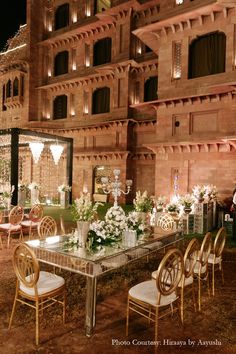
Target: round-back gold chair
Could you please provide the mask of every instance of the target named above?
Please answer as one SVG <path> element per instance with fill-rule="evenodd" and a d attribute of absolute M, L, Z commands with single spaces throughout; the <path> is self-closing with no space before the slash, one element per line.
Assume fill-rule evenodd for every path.
<path fill-rule="evenodd" d="M 175 248 L 168 250 L 161 261 L 157 271 L 156 280 L 152 279 L 138 284 L 131 288 L 128 293 L 127 313 L 126 322 L 126 335 L 128 335 L 129 321 L 129 313 L 132 311 L 146 318 L 150 322 L 154 322 L 155 326 L 155 340 L 157 343 L 158 331 L 158 319 L 179 309 L 178 297 L 177 290 L 178 285 L 182 278 L 184 269 L 183 264 L 183 257 L 181 251 Z M 176 308 L 173 307 L 177 304 Z"/>
<path fill-rule="evenodd" d="M 11 235 L 14 234 L 20 234 L 20 240 L 24 239 L 23 238 L 22 228 L 21 223 L 23 219 L 24 215 L 24 208 L 18 205 L 14 207 L 13 207 L 10 212 L 9 215 L 9 222 L 7 223 L 0 224 L 0 233 L 1 231 L 3 235 L 7 235 L 7 246 L 9 249 Z"/>
<path fill-rule="evenodd" d="M 23 230 L 23 232 L 28 232 L 29 236 L 29 240 L 33 235 L 35 231 L 36 233 L 38 228 L 39 223 L 42 218 L 43 214 L 43 207 L 39 204 L 35 204 L 31 209 L 29 213 L 28 220 L 23 220 L 21 223 Z"/>
<path fill-rule="evenodd" d="M 211 250 L 212 236 L 210 232 L 207 232 L 202 242 L 201 247 L 198 253 L 198 258 L 194 268 L 194 277 L 197 278 L 198 282 L 198 308 L 200 312 L 201 310 L 201 284 L 202 280 L 207 282 L 208 293 L 210 297 L 209 275 L 208 268 L 208 261 Z"/>
<path fill-rule="evenodd" d="M 34 253 L 28 245 L 21 243 L 15 247 L 13 257 L 13 266 L 17 278 L 16 283 L 16 290 L 9 325 L 9 329 L 11 328 L 17 302 L 35 309 L 36 313 L 36 335 L 35 340 L 37 346 L 39 343 L 39 312 L 42 312 L 46 308 L 57 303 L 61 304 L 63 308 L 63 323 L 65 323 L 65 304 L 66 300 L 65 281 L 61 276 L 40 270 L 38 261 Z"/>
<path fill-rule="evenodd" d="M 55 236 L 57 233 L 57 225 L 55 220 L 50 216 L 44 216 L 39 223 L 38 228 L 38 234 L 40 238 L 45 238 L 49 236 Z"/>
<path fill-rule="evenodd" d="M 215 293 L 215 271 L 218 270 L 221 272 L 222 282 L 222 284 L 224 284 L 224 280 L 222 262 L 222 253 L 225 245 L 226 239 L 226 232 L 224 227 L 221 227 L 218 231 L 214 241 L 213 248 L 213 249 L 209 256 L 208 262 L 208 266 L 212 267 L 211 268 L 212 274 L 212 293 L 213 297 Z M 219 266 L 218 267 L 218 268 L 215 267 Z"/>
<path fill-rule="evenodd" d="M 192 285 L 192 293 L 194 308 L 196 310 L 195 294 L 194 287 L 193 271 L 197 261 L 199 246 L 199 244 L 196 238 L 193 238 L 189 243 L 185 251 L 183 259 L 184 269 L 182 278 L 178 285 L 179 290 L 180 288 L 181 294 L 181 320 L 183 324 L 184 316 L 183 312 L 184 310 L 184 299 L 185 287 Z M 152 272 L 152 278 L 155 279 L 157 278 L 157 271 L 153 271 L 155 272 Z"/>

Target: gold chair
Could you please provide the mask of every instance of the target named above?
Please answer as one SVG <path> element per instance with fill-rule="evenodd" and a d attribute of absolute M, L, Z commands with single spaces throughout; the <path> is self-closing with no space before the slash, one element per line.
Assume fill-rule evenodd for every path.
<path fill-rule="evenodd" d="M 6 223 L 0 224 L 0 233 L 1 231 L 3 235 L 7 235 L 7 248 L 9 248 L 11 235 L 20 233 L 20 240 L 24 239 L 23 238 L 22 228 L 21 223 L 24 216 L 24 211 L 23 207 L 22 207 L 18 205 L 18 206 L 13 207 L 9 214 L 9 223 Z"/>
<path fill-rule="evenodd" d="M 27 231 L 29 235 L 29 239 L 31 239 L 31 237 L 35 231 L 37 232 L 38 227 L 39 223 L 42 218 L 43 214 L 43 208 L 40 204 L 36 204 L 30 209 L 28 220 L 23 220 L 21 223 L 23 229 L 23 233 L 25 231 Z"/>
<path fill-rule="evenodd" d="M 158 268 L 156 280 L 152 279 L 152 280 L 145 281 L 136 285 L 129 290 L 127 307 L 126 328 L 126 335 L 128 335 L 129 321 L 129 312 L 132 311 L 146 318 L 147 320 L 155 323 L 155 341 L 157 341 L 158 333 L 158 319 L 163 317 L 169 313 L 173 314 L 174 311 L 178 310 L 179 306 L 174 308 L 174 304 L 178 303 L 177 287 L 182 278 L 183 272 L 183 257 L 181 251 L 175 248 L 172 248 L 165 254 Z"/>
<path fill-rule="evenodd" d="M 16 291 L 12 311 L 9 324 L 9 329 L 11 328 L 14 314 L 17 302 L 28 306 L 35 309 L 36 313 L 36 345 L 39 345 L 39 311 L 43 312 L 44 309 L 56 303 L 62 304 L 63 310 L 63 323 L 65 323 L 65 305 L 66 301 L 65 280 L 61 277 L 51 273 L 43 271 L 40 271 L 38 261 L 34 253 L 28 245 L 21 243 L 14 249 L 13 260 L 13 266 L 17 278 L 16 283 Z"/>
<path fill-rule="evenodd" d="M 193 271 L 194 277 L 195 278 L 197 278 L 198 284 L 198 308 L 200 312 L 201 310 L 201 285 L 202 281 L 206 281 L 207 283 L 208 293 L 210 297 L 210 292 L 208 266 L 208 261 L 211 249 L 211 240 L 212 236 L 210 232 L 207 232 L 202 242 L 200 250 L 198 253 L 198 257 Z"/>
<path fill-rule="evenodd" d="M 184 298 L 185 288 L 190 285 L 191 285 L 194 308 L 196 311 L 196 305 L 195 296 L 194 285 L 193 272 L 197 259 L 199 246 L 198 242 L 196 238 L 193 238 L 189 243 L 185 251 L 183 260 L 184 266 L 184 270 L 182 280 L 179 282 L 178 287 L 180 291 L 181 295 L 181 320 L 183 324 L 184 318 Z M 154 271 L 152 274 L 152 279 L 156 279 L 158 271 Z"/>
<path fill-rule="evenodd" d="M 221 227 L 217 233 L 216 237 L 215 238 L 213 248 L 213 252 L 210 253 L 208 261 L 208 266 L 212 267 L 211 268 L 212 274 L 212 293 L 213 297 L 215 293 L 215 271 L 218 270 L 221 272 L 222 282 L 222 284 L 224 284 L 224 280 L 222 262 L 222 253 L 225 245 L 226 237 L 226 232 L 224 227 Z M 218 269 L 215 267 L 218 266 Z"/>
<path fill-rule="evenodd" d="M 38 234 L 40 238 L 45 238 L 49 236 L 55 236 L 57 233 L 57 226 L 56 222 L 53 218 L 49 216 L 46 216 L 42 218 L 38 226 Z"/>

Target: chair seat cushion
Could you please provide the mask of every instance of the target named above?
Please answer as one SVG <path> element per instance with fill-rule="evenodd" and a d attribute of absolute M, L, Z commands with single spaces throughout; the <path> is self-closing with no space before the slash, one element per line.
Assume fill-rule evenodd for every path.
<path fill-rule="evenodd" d="M 21 225 L 13 225 L 9 223 L 4 223 L 6 224 L 1 224 L 0 227 L 0 229 L 7 231 L 11 230 L 12 231 L 17 231 L 21 229 Z"/>
<path fill-rule="evenodd" d="M 157 300 L 158 302 L 158 291 L 156 285 L 156 281 L 154 280 L 150 280 L 138 284 L 133 287 L 129 290 L 129 295 L 135 299 L 146 303 L 154 306 L 160 306 L 160 307 L 169 305 L 173 302 L 178 298 L 175 292 L 167 296 L 161 296 L 161 300 L 159 305 L 158 305 Z"/>
<path fill-rule="evenodd" d="M 65 282 L 64 278 L 52 273 L 43 271 L 40 271 L 39 278 L 37 283 L 38 295 L 43 295 L 47 293 L 57 289 L 61 287 L 65 284 Z M 20 283 L 20 290 L 27 294 L 27 295 L 34 296 L 35 292 L 34 288 L 25 286 L 23 283 Z M 30 277 L 29 275 L 26 279 Z"/>
<path fill-rule="evenodd" d="M 221 255 L 220 257 L 216 257 L 214 260 L 214 254 L 210 253 L 208 260 L 208 263 L 212 264 L 215 263 L 213 264 L 217 264 L 221 263 L 222 259 Z"/>
<path fill-rule="evenodd" d="M 39 222 L 34 222 L 29 220 L 25 220 L 21 222 L 21 225 L 24 227 L 37 227 L 39 224 Z"/>

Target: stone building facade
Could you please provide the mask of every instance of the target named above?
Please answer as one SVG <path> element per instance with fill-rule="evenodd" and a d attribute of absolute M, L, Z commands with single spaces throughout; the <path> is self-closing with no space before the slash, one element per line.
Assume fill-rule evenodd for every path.
<path fill-rule="evenodd" d="M 216 185 L 221 195 L 226 196 L 230 194 L 234 186 L 236 167 L 234 163 L 236 155 L 235 87 L 236 83 L 236 0 L 150 0 L 94 0 L 27 0 L 27 25 L 20 28 L 19 33 L 9 42 L 7 50 L 0 53 L 1 97 L 0 124 L 1 128 L 21 127 L 74 138 L 73 173 L 73 195 L 77 196 L 82 190 L 92 193 L 100 193 L 102 175 L 111 175 L 114 168 L 120 168 L 122 182 L 131 178 L 134 182 L 133 192 L 137 190 L 146 190 L 151 194 L 170 196 L 177 187 L 178 193 L 190 192 L 193 185 L 211 183 Z"/>

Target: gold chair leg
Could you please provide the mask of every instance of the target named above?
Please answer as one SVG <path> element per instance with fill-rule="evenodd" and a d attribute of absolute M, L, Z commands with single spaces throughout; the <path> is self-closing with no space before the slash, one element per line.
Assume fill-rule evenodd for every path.
<path fill-rule="evenodd" d="M 207 286 L 208 295 L 210 298 L 211 294 L 210 287 L 209 274 L 207 274 L 207 280 L 206 278 Z"/>
<path fill-rule="evenodd" d="M 10 230 L 8 233 L 7 246 L 8 249 L 10 245 Z"/>
<path fill-rule="evenodd" d="M 65 324 L 66 309 L 66 291 L 64 291 L 63 298 L 63 324 Z"/>
<path fill-rule="evenodd" d="M 126 336 L 128 336 L 129 322 L 129 297 L 127 303 L 126 319 Z"/>
<path fill-rule="evenodd" d="M 197 311 L 196 300 L 195 293 L 194 282 L 193 280 L 192 287 L 192 293 L 193 301 L 194 311 L 196 312 Z"/>
<path fill-rule="evenodd" d="M 8 329 L 10 329 L 12 325 L 13 318 L 15 311 L 17 299 L 18 291 L 18 289 L 16 289 L 15 295 L 14 299 L 13 306 L 10 318 Z"/>
<path fill-rule="evenodd" d="M 180 310 L 180 314 L 182 325 L 184 322 L 184 284 L 181 288 L 181 295 Z"/>
<path fill-rule="evenodd" d="M 198 310 L 201 311 L 201 280 L 199 276 L 198 279 Z"/>
<path fill-rule="evenodd" d="M 36 301 L 36 345 L 40 344 L 39 343 L 39 303 L 40 302 Z"/>
<path fill-rule="evenodd" d="M 212 268 L 212 294 L 214 297 L 215 293 L 215 267 L 213 263 Z"/>

